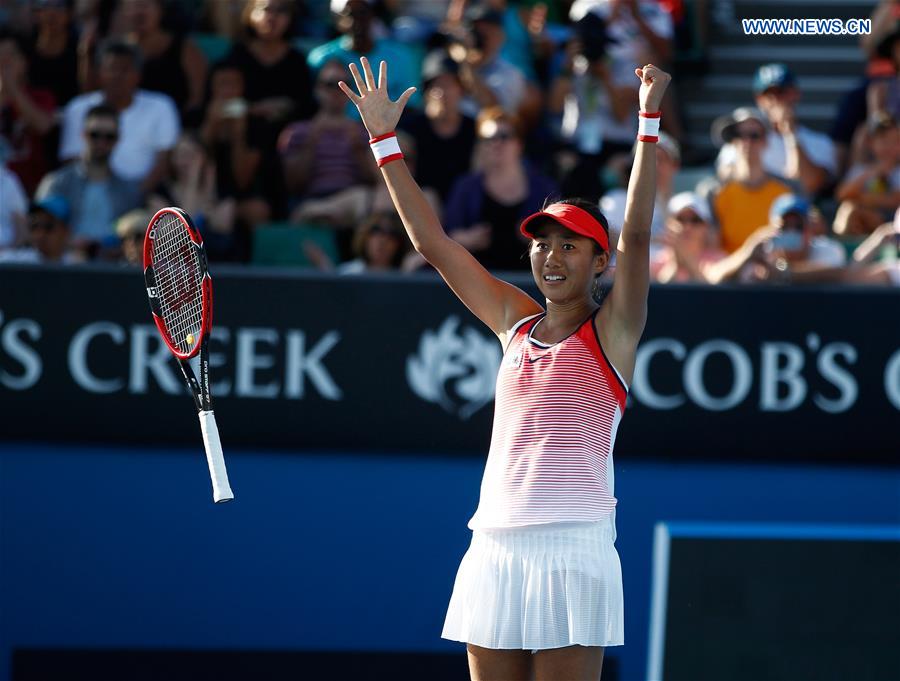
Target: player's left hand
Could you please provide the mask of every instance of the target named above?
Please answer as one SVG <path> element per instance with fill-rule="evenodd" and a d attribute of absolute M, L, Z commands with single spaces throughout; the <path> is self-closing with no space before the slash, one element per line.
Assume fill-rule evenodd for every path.
<path fill-rule="evenodd" d="M 639 99 L 641 111 L 648 113 L 658 112 L 662 98 L 671 79 L 671 75 L 650 63 L 641 68 L 635 69 L 635 73 L 641 80 Z"/>

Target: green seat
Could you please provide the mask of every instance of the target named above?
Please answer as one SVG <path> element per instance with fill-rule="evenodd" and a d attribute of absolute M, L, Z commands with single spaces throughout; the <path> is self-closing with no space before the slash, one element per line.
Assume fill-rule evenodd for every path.
<path fill-rule="evenodd" d="M 206 58 L 209 63 L 212 64 L 224 59 L 229 52 L 232 46 L 231 40 L 227 37 L 213 33 L 192 33 L 190 37 L 195 43 Z"/>
<path fill-rule="evenodd" d="M 257 227 L 253 234 L 252 263 L 265 266 L 288 266 L 313 267 L 305 251 L 305 244 L 311 244 L 317 246 L 336 264 L 340 262 L 339 251 L 334 231 L 330 228 L 312 224 L 298 224 L 286 223 L 268 223 Z"/>
<path fill-rule="evenodd" d="M 865 240 L 865 237 L 859 237 L 854 236 L 850 237 L 844 237 L 840 239 L 840 242 L 845 249 L 848 261 L 852 259 L 853 253 L 858 246 Z"/>

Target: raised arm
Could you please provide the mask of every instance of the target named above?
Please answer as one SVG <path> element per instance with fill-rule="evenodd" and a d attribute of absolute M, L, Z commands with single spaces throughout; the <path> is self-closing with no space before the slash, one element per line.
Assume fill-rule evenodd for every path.
<path fill-rule="evenodd" d="M 381 170 L 394 204 L 414 247 L 441 275 L 461 301 L 505 343 L 507 331 L 521 318 L 542 311 L 541 307 L 523 291 L 491 275 L 465 248 L 448 237 L 424 194 L 411 175 L 405 162 L 395 160 L 382 165 Z M 364 77 L 354 63 L 349 66 L 357 89 L 356 93 L 343 81 L 338 86 L 357 107 L 371 138 L 380 138 L 393 133 L 405 104 L 416 88 L 408 88 L 395 103 L 390 100 L 387 93 L 387 65 L 382 60 L 377 85 L 369 62 L 364 56 L 361 61 Z"/>
<path fill-rule="evenodd" d="M 606 335 L 610 337 L 610 347 L 605 349 L 612 355 L 619 355 L 620 369 L 631 373 L 626 367 L 633 365 L 633 354 L 644 328 L 647 315 L 647 299 L 649 288 L 649 250 L 651 238 L 651 227 L 656 191 L 656 145 L 649 141 L 638 141 L 627 192 L 624 222 L 617 248 L 617 264 L 613 289 L 610 294 L 606 316 Z M 634 71 L 641 80 L 639 97 L 642 113 L 658 113 L 663 95 L 671 76 L 654 66 L 649 65 Z M 615 365 L 617 358 L 610 357 Z"/>

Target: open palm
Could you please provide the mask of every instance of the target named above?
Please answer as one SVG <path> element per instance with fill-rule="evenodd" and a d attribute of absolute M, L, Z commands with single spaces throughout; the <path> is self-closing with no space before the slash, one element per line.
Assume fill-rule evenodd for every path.
<path fill-rule="evenodd" d="M 365 56 L 361 60 L 364 77 L 355 63 L 348 65 L 359 94 L 342 81 L 337 84 L 358 109 L 366 129 L 373 138 L 394 131 L 405 105 L 417 88 L 411 87 L 402 93 L 396 102 L 392 102 L 388 96 L 387 75 L 387 63 L 380 61 L 379 76 L 377 85 L 369 62 Z"/>

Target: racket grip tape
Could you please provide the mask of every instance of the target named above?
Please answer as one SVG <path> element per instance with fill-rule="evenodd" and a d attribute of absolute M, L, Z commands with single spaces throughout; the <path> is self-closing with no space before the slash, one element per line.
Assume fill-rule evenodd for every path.
<path fill-rule="evenodd" d="M 213 411 L 199 411 L 199 419 L 212 483 L 214 500 L 217 504 L 234 499 L 229 483 L 216 421 Z"/>

